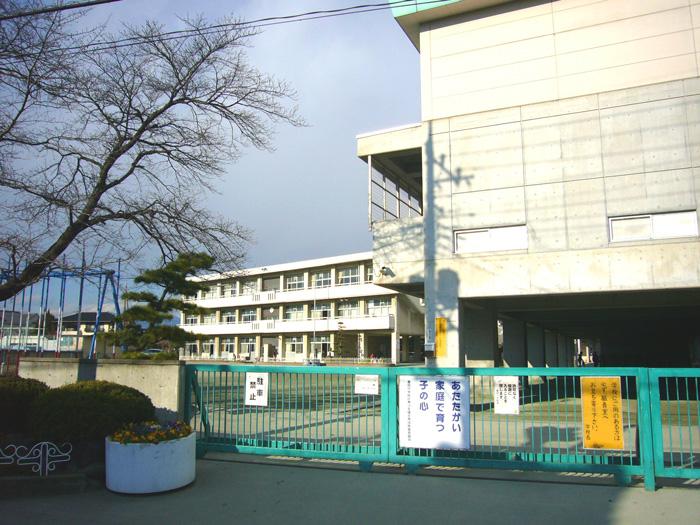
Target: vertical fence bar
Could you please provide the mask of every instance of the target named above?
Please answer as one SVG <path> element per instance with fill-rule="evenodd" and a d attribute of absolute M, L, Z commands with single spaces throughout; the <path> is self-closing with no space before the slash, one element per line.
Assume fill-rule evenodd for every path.
<path fill-rule="evenodd" d="M 663 463 L 663 451 L 662 440 L 659 440 L 662 425 L 656 423 L 661 423 L 661 415 L 655 412 L 660 408 L 659 397 L 659 381 L 648 369 L 638 369 L 636 377 L 638 405 L 638 428 L 640 447 L 640 461 L 643 468 L 645 489 L 649 491 L 654 491 L 656 487 L 655 470 L 656 454 L 661 454 L 661 463 Z M 662 450 L 655 450 L 659 445 Z"/>

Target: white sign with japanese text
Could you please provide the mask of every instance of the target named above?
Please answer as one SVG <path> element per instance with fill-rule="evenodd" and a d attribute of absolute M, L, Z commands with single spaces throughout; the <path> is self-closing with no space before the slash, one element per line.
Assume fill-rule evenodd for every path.
<path fill-rule="evenodd" d="M 519 415 L 519 380 L 518 376 L 493 376 L 494 394 L 494 414 Z"/>
<path fill-rule="evenodd" d="M 259 406 L 268 407 L 268 389 L 269 373 L 258 373 L 246 372 L 245 401 L 245 405 L 254 406 Z"/>
<path fill-rule="evenodd" d="M 359 374 L 355 376 L 354 394 L 379 395 L 379 375 L 361 375 Z"/>
<path fill-rule="evenodd" d="M 451 450 L 465 450 L 470 448 L 470 439 L 469 410 L 470 402 L 468 377 L 460 376 L 400 376 L 399 389 L 399 446 L 406 448 L 421 448 Z"/>

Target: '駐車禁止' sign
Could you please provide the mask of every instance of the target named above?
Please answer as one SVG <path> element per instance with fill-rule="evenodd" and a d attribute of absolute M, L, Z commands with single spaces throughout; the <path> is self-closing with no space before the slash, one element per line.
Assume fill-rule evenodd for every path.
<path fill-rule="evenodd" d="M 469 408 L 470 400 L 468 378 L 459 376 L 400 376 L 399 391 L 399 446 L 405 448 L 420 448 L 458 450 L 465 450 L 470 447 Z"/>
<path fill-rule="evenodd" d="M 252 406 L 268 406 L 268 383 L 269 373 L 256 373 L 246 372 L 245 381 L 246 381 L 245 394 L 245 405 Z"/>
<path fill-rule="evenodd" d="M 583 422 L 583 449 L 624 450 L 622 406 L 621 385 L 620 377 L 581 377 L 581 398 Z"/>

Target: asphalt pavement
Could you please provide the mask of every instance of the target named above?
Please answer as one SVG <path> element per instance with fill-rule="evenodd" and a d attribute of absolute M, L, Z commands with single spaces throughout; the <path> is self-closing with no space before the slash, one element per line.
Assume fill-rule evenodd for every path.
<path fill-rule="evenodd" d="M 164 494 L 139 496 L 115 494 L 97 486 L 90 487 L 85 492 L 57 495 L 30 496 L 0 501 L 0 524 L 41 524 L 195 524 L 402 524 L 537 524 L 548 525 L 561 524 L 700 524 L 700 481 L 688 481 L 647 493 L 641 485 L 618 488 L 608 476 L 527 473 L 454 469 L 431 469 L 412 474 L 393 466 L 378 467 L 376 472 L 364 473 L 351 464 L 308 460 L 269 458 L 228 454 L 211 454 L 197 462 L 197 479 L 191 486 Z"/>

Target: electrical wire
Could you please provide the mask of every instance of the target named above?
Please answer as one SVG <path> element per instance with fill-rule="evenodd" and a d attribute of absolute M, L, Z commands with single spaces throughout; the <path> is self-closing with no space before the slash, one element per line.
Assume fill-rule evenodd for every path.
<path fill-rule="evenodd" d="M 195 36 L 204 36 L 217 33 L 235 27 L 249 28 L 254 29 L 284 24 L 337 17 L 386 10 L 403 5 L 415 4 L 416 0 L 398 0 L 372 4 L 361 4 L 335 9 L 311 11 L 297 14 L 268 17 L 253 20 L 210 25 L 199 28 L 169 31 L 157 34 L 158 42 L 176 40 Z M 80 46 L 48 48 L 40 54 L 59 52 L 79 51 L 82 53 L 103 51 L 136 45 L 153 40 L 146 36 L 133 36 L 110 41 L 97 42 Z M 424 5 L 439 4 L 452 0 L 431 0 L 420 3 Z M 27 53 L 25 57 L 36 57 L 41 53 Z"/>
<path fill-rule="evenodd" d="M 5 15 L 0 15 L 0 21 L 3 21 L 15 19 L 23 17 L 34 16 L 41 14 L 46 14 L 68 10 L 92 7 L 98 5 L 112 3 L 121 1 L 123 0 L 89 0 L 91 1 L 78 2 L 67 4 L 62 4 L 26 11 L 13 13 Z"/>

